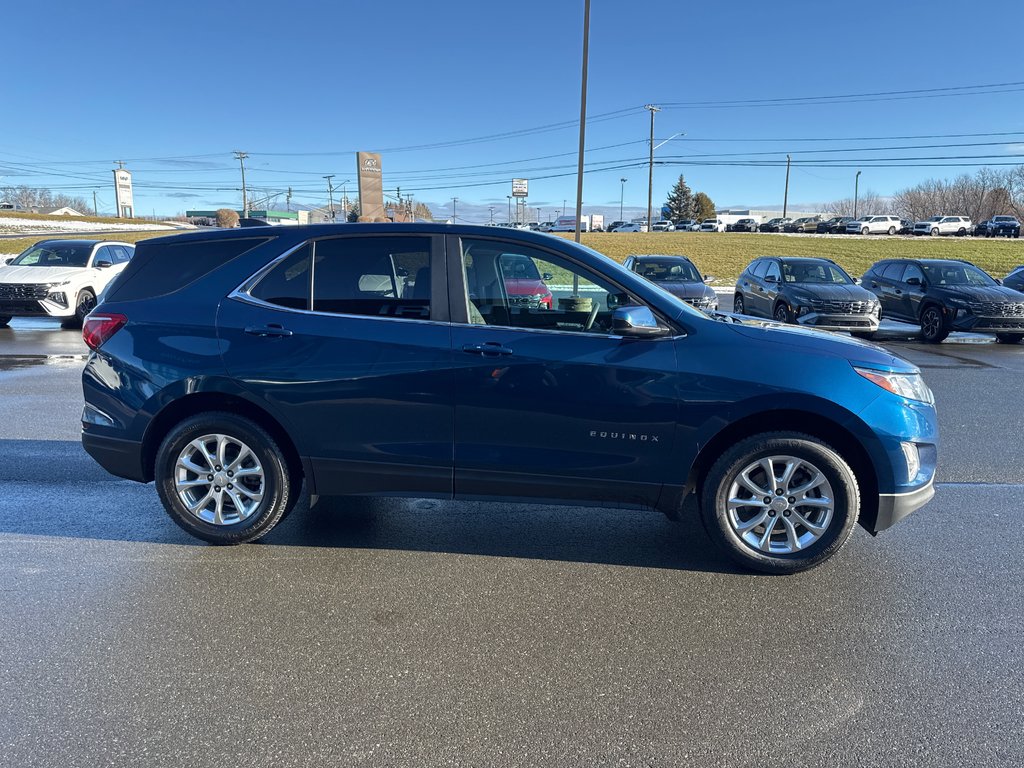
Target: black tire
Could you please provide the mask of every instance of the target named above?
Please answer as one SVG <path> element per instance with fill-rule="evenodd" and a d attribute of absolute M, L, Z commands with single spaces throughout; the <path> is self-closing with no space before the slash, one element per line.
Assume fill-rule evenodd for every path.
<path fill-rule="evenodd" d="M 1024 340 L 1024 334 L 1004 333 L 996 333 L 996 339 L 997 343 L 1008 344 L 1017 344 Z"/>
<path fill-rule="evenodd" d="M 210 412 L 194 416 L 176 425 L 165 437 L 157 453 L 155 465 L 155 482 L 160 499 L 172 520 L 191 535 L 213 544 L 230 545 L 254 541 L 267 534 L 296 505 L 302 480 L 291 476 L 285 455 L 271 436 L 258 425 L 246 418 L 228 412 Z M 254 510 L 246 518 L 236 522 L 216 524 L 202 519 L 188 509 L 175 489 L 175 470 L 179 455 L 198 437 L 220 433 L 249 447 L 264 471 L 262 495 Z"/>
<path fill-rule="evenodd" d="M 714 463 L 704 479 L 700 492 L 702 521 L 709 535 L 732 560 L 750 569 L 775 574 L 790 574 L 816 567 L 837 553 L 849 538 L 857 522 L 860 510 L 860 498 L 857 480 L 851 468 L 841 455 L 819 439 L 805 434 L 786 432 L 775 432 L 751 436 L 728 448 Z M 734 527 L 728 507 L 731 486 L 745 468 L 761 459 L 775 456 L 786 456 L 809 462 L 820 472 L 831 487 L 834 501 L 831 516 L 819 537 L 807 546 L 795 552 L 767 552 L 746 541 Z M 792 521 L 788 509 L 780 514 L 774 510 L 768 513 L 777 521 L 783 517 Z M 756 528 L 749 533 L 756 537 L 760 529 Z M 797 502 L 792 508 L 794 512 L 802 507 Z M 804 507 L 801 514 L 808 514 L 808 508 Z M 785 538 L 786 528 L 779 532 Z"/>
<path fill-rule="evenodd" d="M 888 230 L 888 235 L 892 236 L 895 235 L 896 231 L 896 227 L 890 227 Z"/>
<path fill-rule="evenodd" d="M 745 307 L 744 300 L 742 294 L 737 293 L 734 298 L 734 305 L 733 312 L 737 314 L 745 315 Z"/>
<path fill-rule="evenodd" d="M 939 229 L 937 228 L 932 228 L 931 232 L 930 230 L 930 235 L 936 238 L 939 234 Z"/>
<path fill-rule="evenodd" d="M 96 307 L 96 297 L 94 293 L 91 289 L 86 288 L 80 291 L 76 299 L 76 307 L 74 317 L 63 323 L 64 327 L 73 327 L 78 328 L 82 327 L 85 317 Z"/>
<path fill-rule="evenodd" d="M 783 323 L 792 323 L 793 319 L 792 314 L 786 304 L 782 302 L 778 302 L 773 311 L 773 318 L 776 322 Z"/>
<path fill-rule="evenodd" d="M 0 316 L 0 327 L 7 327 L 12 319 L 12 316 Z"/>
<path fill-rule="evenodd" d="M 939 343 L 949 336 L 950 330 L 946 321 L 946 317 L 941 307 L 935 304 L 929 304 L 923 309 L 920 317 L 921 323 L 921 339 L 928 343 Z"/>
<path fill-rule="evenodd" d="M 867 340 L 873 340 L 876 335 L 876 331 L 851 331 L 850 334 L 854 337 Z"/>
<path fill-rule="evenodd" d="M 956 235 L 961 237 L 966 236 L 967 233 L 965 228 L 960 228 L 957 233 L 958 234 Z"/>
<path fill-rule="evenodd" d="M 869 235 L 870 231 L 868 227 L 863 227 L 861 231 L 861 234 L 867 236 L 865 235 Z"/>

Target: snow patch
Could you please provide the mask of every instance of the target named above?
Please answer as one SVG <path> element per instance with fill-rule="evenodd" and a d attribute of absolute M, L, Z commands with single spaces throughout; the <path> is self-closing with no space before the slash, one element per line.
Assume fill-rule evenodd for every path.
<path fill-rule="evenodd" d="M 106 231 L 135 231 L 172 230 L 177 227 L 160 224 L 129 224 L 76 221 L 72 219 L 56 219 L 52 221 L 33 219 L 23 219 L 7 216 L 0 218 L 0 233 L 10 234 L 19 233 L 30 234 L 65 231 L 77 232 Z"/>

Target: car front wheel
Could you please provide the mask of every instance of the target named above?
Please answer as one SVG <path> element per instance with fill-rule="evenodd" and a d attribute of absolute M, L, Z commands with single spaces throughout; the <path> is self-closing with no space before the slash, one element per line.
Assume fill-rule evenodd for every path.
<path fill-rule="evenodd" d="M 863 235 L 868 235 L 870 231 L 868 227 L 863 227 L 861 231 L 862 236 Z"/>
<path fill-rule="evenodd" d="M 776 307 L 773 314 L 773 318 L 776 322 L 783 323 L 790 323 L 793 321 L 789 309 L 784 303 L 780 302 Z"/>
<path fill-rule="evenodd" d="M 254 422 L 234 414 L 223 412 L 212 412 L 198 415 L 184 421 L 173 428 L 163 441 L 156 455 L 155 479 L 159 497 L 172 520 L 193 536 L 215 544 L 237 544 L 256 540 L 268 533 L 294 506 L 300 487 L 290 476 L 286 457 L 272 437 Z"/>
<path fill-rule="evenodd" d="M 776 432 L 752 436 L 729 448 L 717 459 L 705 479 L 701 493 L 701 516 L 708 533 L 734 561 L 752 569 L 775 574 L 795 573 L 817 566 L 837 553 L 849 538 L 859 516 L 860 500 L 857 480 L 851 468 L 841 455 L 817 438 L 799 433 Z"/>
<path fill-rule="evenodd" d="M 942 341 L 950 334 L 941 308 L 935 305 L 930 305 L 924 309 L 921 315 L 921 336 L 924 341 L 930 343 L 938 343 Z"/>
<path fill-rule="evenodd" d="M 89 289 L 84 289 L 78 293 L 76 304 L 76 308 L 73 323 L 74 327 L 81 327 L 84 322 L 85 318 L 96 306 L 96 295 Z"/>
<path fill-rule="evenodd" d="M 736 294 L 734 298 L 734 307 L 733 309 L 734 313 L 743 315 L 747 313 L 745 313 L 745 309 L 744 300 L 742 294 Z"/>

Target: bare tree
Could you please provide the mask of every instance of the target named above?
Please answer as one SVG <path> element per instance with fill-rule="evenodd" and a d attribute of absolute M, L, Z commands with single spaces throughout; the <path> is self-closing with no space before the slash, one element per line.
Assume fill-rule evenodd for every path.
<path fill-rule="evenodd" d="M 835 216 L 854 216 L 856 206 L 856 215 L 860 216 L 889 213 L 891 209 L 891 202 L 871 190 L 866 190 L 858 196 L 855 207 L 855 200 L 851 197 L 826 203 L 823 207 L 825 211 Z"/>
<path fill-rule="evenodd" d="M 26 209 L 37 208 L 55 208 L 70 207 L 85 214 L 91 208 L 84 199 L 61 194 L 53 194 L 50 190 L 42 188 L 33 188 L 26 186 L 0 188 L 0 197 L 3 201 Z"/>

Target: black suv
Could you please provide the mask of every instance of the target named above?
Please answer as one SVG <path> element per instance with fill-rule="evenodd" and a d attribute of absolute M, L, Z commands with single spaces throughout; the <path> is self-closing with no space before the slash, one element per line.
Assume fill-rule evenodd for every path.
<path fill-rule="evenodd" d="M 794 323 L 822 329 L 848 331 L 857 336 L 870 337 L 878 330 L 880 315 L 879 305 L 873 294 L 861 287 L 840 267 L 830 259 L 807 257 L 762 257 L 749 264 L 737 282 L 734 303 L 735 313 L 772 318 L 780 323 Z"/>
<path fill-rule="evenodd" d="M 820 234 L 846 234 L 846 226 L 848 222 L 853 220 L 853 217 L 847 216 L 837 216 L 827 220 L 818 222 L 815 231 Z"/>
<path fill-rule="evenodd" d="M 641 275 L 673 295 L 702 310 L 717 310 L 719 304 L 717 294 L 707 284 L 714 279 L 709 276 L 702 277 L 700 272 L 688 257 L 677 255 L 631 255 L 623 262 L 626 268 Z"/>
<path fill-rule="evenodd" d="M 883 317 L 921 325 L 921 339 L 933 343 L 941 342 L 953 331 L 993 333 L 1001 343 L 1017 343 L 1024 339 L 1024 295 L 1000 284 L 977 266 L 961 260 L 899 259 L 879 261 L 863 275 L 862 284 L 877 295 L 881 303 Z"/>
<path fill-rule="evenodd" d="M 727 226 L 727 231 L 738 232 L 758 232 L 759 228 L 758 222 L 752 218 L 743 218 Z"/>

